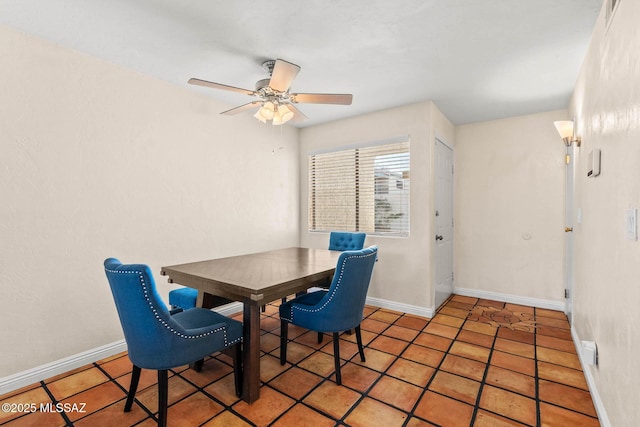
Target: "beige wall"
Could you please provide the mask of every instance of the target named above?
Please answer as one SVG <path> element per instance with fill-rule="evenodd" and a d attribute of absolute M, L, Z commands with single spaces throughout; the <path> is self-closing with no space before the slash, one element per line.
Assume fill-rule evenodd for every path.
<path fill-rule="evenodd" d="M 177 87 L 0 27 L 0 278 L 3 326 L 0 331 L 0 378 L 122 339 L 122 334 L 102 266 L 104 258 L 115 255 L 124 262 L 147 262 L 156 274 L 162 265 L 298 244 L 298 131 L 290 126 L 276 132 L 250 117 L 220 117 L 218 113 L 228 108 L 187 86 Z M 165 279 L 157 277 L 159 289 L 164 296 L 170 288 Z"/>
<path fill-rule="evenodd" d="M 450 144 L 454 144 L 454 128 L 431 101 L 396 108 L 302 129 L 300 133 L 300 183 L 301 196 L 300 223 L 301 245 L 313 247 L 326 247 L 328 243 L 328 233 L 310 233 L 307 228 L 308 202 L 308 154 L 317 150 L 344 146 L 406 135 L 411 137 L 410 234 L 407 238 L 367 236 L 366 245 L 378 244 L 380 253 L 368 296 L 426 309 L 433 309 L 433 226 L 433 163 L 434 143 L 436 135 Z"/>
<path fill-rule="evenodd" d="M 553 125 L 553 121 L 566 119 L 566 111 L 551 112 L 460 126 L 456 127 L 455 173 L 455 287 L 484 292 L 489 292 L 541 300 L 562 305 L 564 301 L 564 189 L 565 181 L 564 146 Z"/>
<path fill-rule="evenodd" d="M 607 32 L 603 12 L 597 22 L 588 52 L 580 72 L 570 109 L 571 116 L 576 116 L 578 133 L 582 138 L 582 146 L 577 151 L 576 176 L 576 207 L 582 210 L 582 222 L 575 226 L 574 328 L 580 340 L 596 341 L 599 352 L 599 365 L 590 369 L 612 425 L 619 427 L 640 425 L 640 408 L 638 404 L 637 389 L 640 382 L 640 365 L 637 358 L 640 352 L 640 242 L 626 240 L 625 235 L 625 215 L 628 208 L 640 209 L 640 25 L 640 2 L 636 0 L 622 0 Z M 586 178 L 587 156 L 592 149 L 602 149 L 602 174 L 595 178 Z"/>

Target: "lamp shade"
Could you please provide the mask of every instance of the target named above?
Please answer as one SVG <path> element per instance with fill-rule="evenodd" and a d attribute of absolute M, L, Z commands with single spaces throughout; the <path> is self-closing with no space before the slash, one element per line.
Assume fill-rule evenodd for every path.
<path fill-rule="evenodd" d="M 570 146 L 573 138 L 574 132 L 574 121 L 554 121 L 554 124 L 559 134 L 563 140 L 566 146 Z"/>

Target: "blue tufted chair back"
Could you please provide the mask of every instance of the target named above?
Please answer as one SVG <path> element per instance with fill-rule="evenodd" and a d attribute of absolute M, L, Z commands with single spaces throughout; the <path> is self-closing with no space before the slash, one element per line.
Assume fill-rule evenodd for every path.
<path fill-rule="evenodd" d="M 346 250 L 359 250 L 363 249 L 366 236 L 366 233 L 362 232 L 331 232 L 329 242 L 329 250 L 345 251 Z"/>
<path fill-rule="evenodd" d="M 314 298 L 316 293 L 325 295 L 313 305 L 296 304 L 295 301 L 285 304 L 286 309 L 291 309 L 285 314 L 281 308 L 281 317 L 297 325 L 320 332 L 337 332 L 351 329 L 359 325 L 363 318 L 363 312 L 367 293 L 374 265 L 377 258 L 377 246 L 355 251 L 343 251 L 338 260 L 333 280 L 327 292 L 310 293 L 308 299 Z"/>
<path fill-rule="evenodd" d="M 183 365 L 196 361 L 213 352 L 211 339 L 200 340 L 208 335 L 214 341 L 218 339 L 220 350 L 232 344 L 227 339 L 227 325 L 223 323 L 202 329 L 189 329 L 189 323 L 198 323 L 198 312 L 189 313 L 189 316 L 171 316 L 164 303 L 157 292 L 152 273 L 149 267 L 143 264 L 134 264 L 124 265 L 116 258 L 110 258 L 104 261 L 105 272 L 108 279 L 128 347 L 128 354 L 133 364 L 141 368 L 161 370 Z M 183 318 L 183 324 L 178 322 Z"/>

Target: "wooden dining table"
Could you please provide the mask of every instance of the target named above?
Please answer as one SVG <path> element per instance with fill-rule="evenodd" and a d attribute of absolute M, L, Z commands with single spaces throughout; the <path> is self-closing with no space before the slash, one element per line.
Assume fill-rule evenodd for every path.
<path fill-rule="evenodd" d="M 334 272 L 340 252 L 323 249 L 292 247 L 269 251 L 162 267 L 161 275 L 168 276 L 169 283 L 176 283 L 198 289 L 197 306 L 202 307 L 208 295 L 218 296 L 243 303 L 243 400 L 249 403 L 255 402 L 259 398 L 260 388 L 260 307 L 265 304 L 302 291 L 317 284 L 326 284 Z"/>

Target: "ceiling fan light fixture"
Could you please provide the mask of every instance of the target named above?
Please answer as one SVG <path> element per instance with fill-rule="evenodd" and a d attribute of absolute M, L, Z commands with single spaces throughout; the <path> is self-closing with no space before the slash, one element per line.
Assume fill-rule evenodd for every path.
<path fill-rule="evenodd" d="M 261 109 L 259 109 L 254 115 L 254 117 L 260 121 L 260 122 L 265 123 L 268 121 L 261 115 Z"/>
<path fill-rule="evenodd" d="M 286 105 L 279 105 L 278 108 L 278 112 L 280 116 L 281 117 L 282 123 L 285 123 L 293 118 L 294 114 Z"/>
<path fill-rule="evenodd" d="M 274 104 L 270 101 L 266 101 L 262 106 L 259 111 L 260 115 L 266 120 L 271 120 L 274 116 L 274 112 L 275 108 Z"/>

